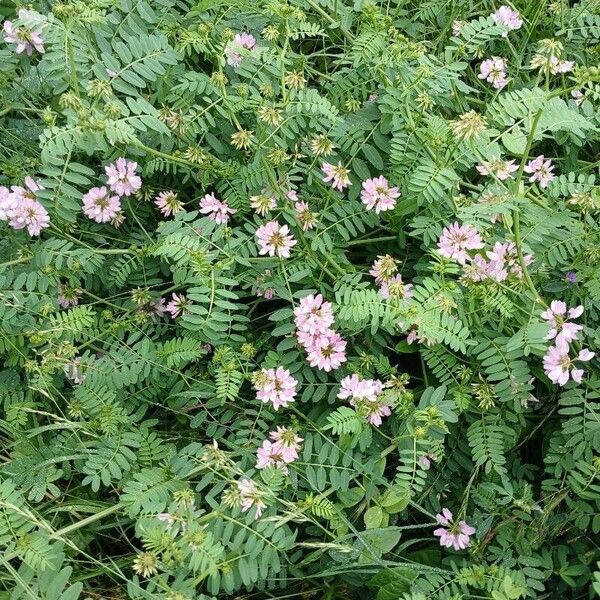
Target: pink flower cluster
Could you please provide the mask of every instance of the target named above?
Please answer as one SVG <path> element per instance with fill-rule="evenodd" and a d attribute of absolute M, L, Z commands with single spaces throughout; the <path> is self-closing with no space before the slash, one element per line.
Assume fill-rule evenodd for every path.
<path fill-rule="evenodd" d="M 490 161 L 484 161 L 479 165 L 476 166 L 477 171 L 482 175 L 493 175 L 502 181 L 511 178 L 513 173 L 518 170 L 518 165 L 515 164 L 515 160 L 506 161 L 499 159 L 493 159 Z"/>
<path fill-rule="evenodd" d="M 374 209 L 377 214 L 383 211 L 392 210 L 396 205 L 396 200 L 401 195 L 397 187 L 390 187 L 387 179 L 383 176 L 369 179 L 362 182 L 361 201 L 366 205 L 368 209 Z"/>
<path fill-rule="evenodd" d="M 129 196 L 138 191 L 142 185 L 142 180 L 136 173 L 138 165 L 136 161 L 128 161 L 124 158 L 120 157 L 113 163 L 106 166 L 105 170 L 107 177 L 107 182 L 111 190 L 119 196 Z"/>
<path fill-rule="evenodd" d="M 189 303 L 187 297 L 183 294 L 173 293 L 170 301 L 163 310 L 170 314 L 173 319 L 184 313 L 186 307 Z M 162 309 L 162 304 L 159 304 L 159 309 Z"/>
<path fill-rule="evenodd" d="M 200 212 L 208 216 L 208 218 L 214 221 L 218 224 L 226 224 L 229 220 L 230 215 L 235 214 L 237 211 L 233 209 L 226 203 L 216 198 L 214 194 L 207 194 L 200 199 Z"/>
<path fill-rule="evenodd" d="M 518 165 L 515 164 L 515 160 L 506 161 L 499 158 L 494 158 L 489 161 L 484 161 L 479 165 L 476 166 L 477 171 L 482 175 L 492 175 L 502 181 L 512 178 L 512 173 L 518 170 Z"/>
<path fill-rule="evenodd" d="M 26 27 L 16 27 L 12 21 L 6 20 L 3 25 L 4 33 L 4 42 L 16 45 L 15 52 L 18 54 L 25 52 L 30 57 L 34 50 L 44 54 L 44 43 L 41 34 L 41 27 L 39 21 L 39 15 L 35 20 L 35 13 L 21 8 L 18 13 L 19 20 L 23 22 Z"/>
<path fill-rule="evenodd" d="M 570 344 L 578 339 L 582 326 L 569 320 L 578 318 L 583 312 L 583 306 L 579 306 L 569 309 L 564 301 L 552 301 L 549 308 L 541 313 L 541 317 L 549 323 L 550 327 L 546 339 L 554 339 L 555 345 L 550 347 L 543 358 L 543 366 L 546 374 L 553 383 L 563 386 L 571 379 L 577 383 L 581 383 L 584 374 L 584 370 L 575 366 L 574 361 L 586 362 L 592 359 L 595 354 L 587 349 L 580 350 L 576 358 L 570 358 Z"/>
<path fill-rule="evenodd" d="M 0 187 L 0 220 L 6 220 L 13 229 L 18 230 L 26 228 L 30 236 L 36 236 L 40 235 L 42 229 L 49 227 L 50 223 L 50 219 L 47 211 L 43 205 L 37 200 L 35 195 L 39 190 L 43 189 L 37 182 L 30 177 L 25 177 L 25 187 L 19 186 L 11 186 L 10 190 L 5 187 Z"/>
<path fill-rule="evenodd" d="M 567 73 L 572 71 L 575 65 L 574 61 L 562 61 L 556 56 L 552 55 L 549 59 L 549 67 L 550 73 L 554 75 Z"/>
<path fill-rule="evenodd" d="M 465 549 L 470 543 L 470 538 L 476 531 L 472 526 L 468 525 L 465 521 L 453 522 L 453 514 L 449 509 L 443 508 L 441 513 L 435 516 L 438 524 L 444 526 L 437 529 L 433 532 L 435 536 L 440 538 L 440 545 L 448 548 L 453 547 L 456 551 Z"/>
<path fill-rule="evenodd" d="M 264 509 L 267 507 L 263 500 L 263 496 L 253 481 L 246 478 L 244 478 L 237 482 L 237 486 L 240 499 L 242 512 L 246 512 L 255 507 L 255 519 L 260 518 Z"/>
<path fill-rule="evenodd" d="M 350 171 L 339 162 L 337 166 L 331 164 L 327 162 L 323 162 L 321 168 L 325 176 L 322 180 L 327 183 L 331 182 L 333 188 L 342 191 L 347 187 L 352 185 L 349 176 Z"/>
<path fill-rule="evenodd" d="M 254 387 L 256 391 L 257 398 L 264 403 L 271 402 L 275 411 L 282 407 L 287 407 L 289 403 L 294 402 L 296 394 L 297 380 L 292 376 L 288 370 L 281 366 L 274 369 L 262 369 L 254 378 Z"/>
<path fill-rule="evenodd" d="M 167 190 L 159 193 L 156 196 L 154 202 L 160 211 L 162 215 L 166 217 L 177 214 L 183 210 L 183 204 L 178 198 L 177 193 L 171 190 Z"/>
<path fill-rule="evenodd" d="M 340 388 L 337 398 L 342 399 L 349 399 L 349 404 L 356 409 L 359 414 L 363 415 L 370 424 L 377 426 L 382 425 L 382 418 L 391 415 L 391 407 L 382 396 L 384 386 L 382 382 L 378 380 L 366 379 L 361 379 L 358 375 L 354 374 L 341 379 Z"/>
<path fill-rule="evenodd" d="M 480 249 L 485 246 L 478 231 L 473 227 L 467 224 L 460 225 L 456 222 L 450 226 L 443 229 L 438 244 L 438 250 L 441 255 L 456 260 L 459 264 L 463 265 L 470 260 L 470 256 L 467 251 Z"/>
<path fill-rule="evenodd" d="M 242 54 L 243 50 L 253 51 L 256 46 L 256 39 L 251 34 L 245 33 L 238 33 L 231 42 L 227 43 L 224 51 L 228 66 L 229 65 L 236 69 L 241 65 L 242 59 Z"/>
<path fill-rule="evenodd" d="M 93 187 L 82 197 L 82 210 L 85 215 L 92 220 L 99 223 L 111 222 L 115 224 L 119 221 L 119 217 L 122 213 L 121 196 L 129 196 L 138 191 L 142 185 L 142 180 L 136 173 L 138 165 L 135 161 L 129 161 L 120 156 L 115 162 L 105 166 L 105 172 L 107 176 L 107 186 Z"/>
<path fill-rule="evenodd" d="M 506 75 L 506 62 L 503 58 L 493 57 L 483 61 L 480 66 L 480 73 L 477 77 L 492 84 L 495 89 L 501 89 L 506 86 L 509 80 Z"/>
<path fill-rule="evenodd" d="M 379 285 L 380 294 L 383 299 L 396 298 L 396 299 L 405 300 L 411 297 L 413 285 L 409 284 L 403 282 L 402 277 L 397 271 L 397 261 L 388 255 L 378 257 L 374 262 L 369 272 L 375 278 L 375 282 Z"/>
<path fill-rule="evenodd" d="M 578 338 L 579 333 L 584 327 L 580 325 L 572 322 L 568 319 L 575 319 L 579 317 L 583 314 L 584 309 L 582 305 L 569 309 L 564 301 L 553 300 L 549 308 L 541 313 L 541 318 L 547 321 L 551 327 L 546 337 L 547 340 L 555 339 L 556 342 L 565 342 L 570 343 Z"/>
<path fill-rule="evenodd" d="M 111 195 L 106 186 L 91 188 L 82 198 L 83 207 L 82 210 L 87 217 L 99 223 L 111 222 L 121 211 L 120 197 L 117 195 Z"/>
<path fill-rule="evenodd" d="M 523 277 L 522 269 L 519 261 L 516 247 L 513 242 L 496 242 L 491 250 L 485 252 L 487 259 L 479 253 L 472 258 L 469 264 L 465 266 L 463 273 L 463 279 L 471 281 L 482 281 L 486 279 L 492 279 L 498 282 L 505 281 L 511 274 L 519 279 Z M 526 265 L 532 264 L 533 255 L 524 255 L 523 258 Z"/>
<path fill-rule="evenodd" d="M 502 33 L 505 38 L 510 30 L 516 30 L 520 29 L 523 23 L 519 13 L 508 6 L 503 5 L 493 13 L 490 16 L 496 24 L 502 25 L 509 31 Z"/>
<path fill-rule="evenodd" d="M 316 226 L 317 222 L 317 213 L 312 212 L 308 203 L 304 201 L 296 201 L 294 204 L 294 208 L 298 221 L 300 224 L 303 231 L 307 231 L 312 229 Z"/>
<path fill-rule="evenodd" d="M 306 296 L 300 300 L 299 304 L 294 311 L 298 342 L 303 346 L 307 353 L 307 358 L 310 365 L 328 372 L 336 369 L 346 361 L 346 343 L 337 332 L 330 328 L 334 320 L 331 302 L 324 301 L 322 294 Z"/>
<path fill-rule="evenodd" d="M 298 453 L 303 439 L 297 436 L 295 432 L 288 428 L 277 426 L 276 431 L 270 432 L 269 436 L 272 441 L 265 440 L 262 445 L 257 451 L 257 456 L 256 469 L 262 469 L 272 467 L 281 469 L 284 473 L 288 472 L 287 465 L 295 461 L 299 457 Z"/>
<path fill-rule="evenodd" d="M 555 177 L 553 172 L 554 168 L 550 159 L 545 159 L 544 155 L 541 155 L 536 158 L 528 162 L 524 169 L 526 173 L 530 174 L 529 182 L 538 182 L 541 188 L 546 188 L 548 185 Z"/>
<path fill-rule="evenodd" d="M 297 242 L 290 233 L 287 225 L 281 225 L 276 221 L 271 221 L 257 228 L 255 233 L 259 247 L 259 255 L 277 256 L 281 258 L 289 258 L 291 249 Z"/>

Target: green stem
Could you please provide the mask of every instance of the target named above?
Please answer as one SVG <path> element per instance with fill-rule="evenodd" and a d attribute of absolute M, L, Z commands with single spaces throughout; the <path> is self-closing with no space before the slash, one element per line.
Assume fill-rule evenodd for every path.
<path fill-rule="evenodd" d="M 353 240 L 346 243 L 347 246 L 361 245 L 364 244 L 384 242 L 389 241 L 393 241 L 397 239 L 397 236 L 383 236 L 381 237 L 369 238 L 363 239 Z"/>
<path fill-rule="evenodd" d="M 522 240 L 520 228 L 520 212 L 518 207 L 512 211 L 514 240 L 520 266 L 522 270 L 525 282 L 533 294 L 535 301 L 545 306 L 545 304 L 532 281 L 528 271 L 527 265 L 525 262 L 522 249 Z M 536 113 L 532 122 L 531 129 L 527 139 L 526 145 L 520 165 L 515 179 L 514 188 L 515 196 L 521 196 L 520 191 L 522 178 L 525 166 L 533 141 L 537 126 L 542 114 L 542 108 Z"/>
<path fill-rule="evenodd" d="M 54 532 L 50 537 L 59 538 L 88 525 L 94 522 L 102 519 L 122 509 L 121 504 L 114 504 L 108 508 L 79 521 Z"/>

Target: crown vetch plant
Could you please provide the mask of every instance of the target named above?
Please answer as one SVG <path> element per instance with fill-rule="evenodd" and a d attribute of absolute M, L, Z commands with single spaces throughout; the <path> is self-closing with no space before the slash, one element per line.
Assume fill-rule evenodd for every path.
<path fill-rule="evenodd" d="M 403 600 L 478 598 L 587 598 L 600 590 L 600 385 L 597 354 L 600 346 L 600 188 L 598 184 L 600 16 L 594 2 L 395 2 L 316 0 L 223 3 L 192 0 L 62 0 L 3 3 L 0 45 L 0 405 L 0 597 L 14 600 L 292 598 Z"/>

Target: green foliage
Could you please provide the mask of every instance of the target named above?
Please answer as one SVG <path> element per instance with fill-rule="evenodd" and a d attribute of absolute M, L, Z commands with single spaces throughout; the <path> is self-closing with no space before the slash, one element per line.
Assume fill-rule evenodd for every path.
<path fill-rule="evenodd" d="M 514 30 L 493 19 L 491 3 L 312 1 L 72 0 L 3 4 L 4 32 L 0 55 L 0 600 L 299 598 L 394 600 L 577 598 L 600 592 L 600 378 L 600 284 L 598 155 L 600 82 L 597 64 L 600 18 L 594 2 L 512 3 L 524 22 Z M 341 339 L 339 365 L 319 369 L 333 351 L 314 340 L 319 312 Z M 256 229 L 272 221 L 288 229 L 290 255 L 261 243 Z M 122 156 L 142 181 L 121 194 L 106 168 Z M 84 205 L 104 186 L 120 210 L 94 217 Z M 481 72 L 484 59 L 504 59 L 507 84 L 496 88 Z M 440 545 L 440 527 L 455 533 L 467 524 L 476 530 L 459 544 Z M 547 187 L 529 163 L 542 155 L 553 165 Z M 301 325 L 302 307 L 311 293 L 327 302 Z M 230 209 L 225 220 L 206 209 L 209 193 Z M 474 228 L 463 239 L 440 243 L 452 225 Z M 268 388 L 269 370 L 285 369 L 289 398 L 278 381 Z M 326 179 L 327 163 L 349 178 L 336 187 Z M 574 323 L 577 336 L 563 353 L 560 340 Z M 49 216 L 37 233 L 33 208 Z M 369 194 L 367 179 L 386 177 Z M 236 34 L 252 34 L 241 47 Z"/>

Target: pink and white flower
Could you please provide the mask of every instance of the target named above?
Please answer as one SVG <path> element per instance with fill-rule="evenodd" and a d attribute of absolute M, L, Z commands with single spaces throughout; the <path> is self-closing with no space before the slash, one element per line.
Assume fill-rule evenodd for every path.
<path fill-rule="evenodd" d="M 502 181 L 512 178 L 512 173 L 516 172 L 519 168 L 515 160 L 511 160 L 507 161 L 496 158 L 489 161 L 484 161 L 479 165 L 476 166 L 477 171 L 482 175 L 492 175 Z"/>
<path fill-rule="evenodd" d="M 299 458 L 299 452 L 303 438 L 301 438 L 291 429 L 284 427 L 277 426 L 275 431 L 269 432 L 269 437 L 274 441 L 276 446 L 278 446 L 281 456 L 284 462 L 288 464 Z"/>
<path fill-rule="evenodd" d="M 169 313 L 173 319 L 179 316 L 184 313 L 185 309 L 189 302 L 186 296 L 182 294 L 173 293 L 170 302 L 166 305 L 165 311 Z"/>
<path fill-rule="evenodd" d="M 506 75 L 506 62 L 503 58 L 493 57 L 483 61 L 480 66 L 480 71 L 478 78 L 486 81 L 491 84 L 496 89 L 502 89 L 508 82 Z"/>
<path fill-rule="evenodd" d="M 129 161 L 120 156 L 115 162 L 105 166 L 105 171 L 108 178 L 107 182 L 111 190 L 119 196 L 129 196 L 138 191 L 142 185 L 142 180 L 136 173 L 138 165 L 137 162 Z"/>
<path fill-rule="evenodd" d="M 555 174 L 553 173 L 554 167 L 550 159 L 545 159 L 544 155 L 541 155 L 536 158 L 528 162 L 524 169 L 525 172 L 531 175 L 529 182 L 538 182 L 541 188 L 545 188 L 555 178 Z"/>
<path fill-rule="evenodd" d="M 19 54 L 24 52 L 30 57 L 34 50 L 44 54 L 44 43 L 41 34 L 41 24 L 39 20 L 31 17 L 37 14 L 25 9 L 20 9 L 18 13 L 18 17 L 27 27 L 16 27 L 12 21 L 6 20 L 3 25 L 4 33 L 4 42 L 11 44 L 15 44 L 15 53 Z"/>
<path fill-rule="evenodd" d="M 263 500 L 263 494 L 258 489 L 256 485 L 251 479 L 244 478 L 237 482 L 237 486 L 240 496 L 242 512 L 246 512 L 253 508 L 255 509 L 255 519 L 260 518 L 264 509 L 267 507 Z"/>
<path fill-rule="evenodd" d="M 571 322 L 567 319 L 575 319 L 582 315 L 584 309 L 582 305 L 572 308 L 567 308 L 566 302 L 555 300 L 551 302 L 549 308 L 541 313 L 541 317 L 549 323 L 551 327 L 545 339 L 556 339 L 556 343 L 563 342 L 570 343 L 578 338 L 579 333 L 583 328 L 583 326 Z"/>
<path fill-rule="evenodd" d="M 244 50 L 253 51 L 256 46 L 256 39 L 250 33 L 238 33 L 230 43 L 229 41 L 225 47 L 224 53 L 227 60 L 227 64 L 236 69 L 241 65 L 242 59 L 242 54 Z"/>
<path fill-rule="evenodd" d="M 313 336 L 319 334 L 327 334 L 334 320 L 331 302 L 324 301 L 322 294 L 315 295 L 309 295 L 300 299 L 298 306 L 294 307 L 295 323 L 298 331 L 305 332 Z"/>
<path fill-rule="evenodd" d="M 257 229 L 255 234 L 258 242 L 260 255 L 277 256 L 281 258 L 290 258 L 290 249 L 298 243 L 290 233 L 287 225 L 281 225 L 276 221 L 270 221 Z"/>
<path fill-rule="evenodd" d="M 485 247 L 480 235 L 475 228 L 467 224 L 460 225 L 455 221 L 451 226 L 444 228 L 438 243 L 438 250 L 441 255 L 456 260 L 459 264 L 463 265 L 471 258 L 467 251 Z"/>
<path fill-rule="evenodd" d="M 383 299 L 393 298 L 403 300 L 409 299 L 412 295 L 413 284 L 404 283 L 400 274 L 397 274 L 387 280 L 382 281 L 380 285 L 380 294 Z"/>
<path fill-rule="evenodd" d="M 110 195 L 108 188 L 104 186 L 91 188 L 82 198 L 82 210 L 87 217 L 99 223 L 105 223 L 110 221 L 116 217 L 121 211 L 121 205 L 119 195 Z"/>
<path fill-rule="evenodd" d="M 250 197 L 250 205 L 255 211 L 258 215 L 265 216 L 269 212 L 277 207 L 277 203 L 275 197 L 264 193 Z"/>
<path fill-rule="evenodd" d="M 574 361 L 586 362 L 592 359 L 595 354 L 587 349 L 582 349 L 576 358 L 571 358 L 569 352 L 570 348 L 568 343 L 562 339 L 556 341 L 556 345 L 549 348 L 543 359 L 543 364 L 544 370 L 549 379 L 554 383 L 563 386 L 572 378 L 576 383 L 581 383 L 584 374 L 584 370 L 575 366 Z"/>
<path fill-rule="evenodd" d="M 382 381 L 369 379 L 363 380 L 358 375 L 354 374 L 341 379 L 340 388 L 337 397 L 341 399 L 348 399 L 351 406 L 371 424 L 377 426 L 382 425 L 382 417 L 391 415 L 391 406 L 382 395 L 384 387 Z"/>
<path fill-rule="evenodd" d="M 288 370 L 281 366 L 274 369 L 262 369 L 254 378 L 254 387 L 256 391 L 257 398 L 264 403 L 271 402 L 275 411 L 282 407 L 287 407 L 289 403 L 294 402 L 296 394 L 297 380 L 292 376 Z"/>
<path fill-rule="evenodd" d="M 208 216 L 208 218 L 219 224 L 225 224 L 229 221 L 230 215 L 235 214 L 236 210 L 231 208 L 227 203 L 220 200 L 215 197 L 214 194 L 207 194 L 200 199 L 200 212 Z"/>
<path fill-rule="evenodd" d="M 170 190 L 158 193 L 155 198 L 154 202 L 160 211 L 162 215 L 166 217 L 177 214 L 183 210 L 183 204 L 178 198 L 177 192 Z"/>
<path fill-rule="evenodd" d="M 304 344 L 307 354 L 307 358 L 310 366 L 324 370 L 327 372 L 339 368 L 346 360 L 346 343 L 336 331 L 329 330 L 325 333 L 320 333 L 306 340 Z"/>
<path fill-rule="evenodd" d="M 504 25 L 508 31 L 520 29 L 523 23 L 519 13 L 508 6 L 504 5 L 490 15 L 496 24 Z M 506 37 L 507 33 L 506 31 L 502 36 Z"/>
<path fill-rule="evenodd" d="M 38 201 L 30 198 L 26 198 L 17 203 L 16 209 L 11 210 L 8 221 L 10 226 L 16 230 L 26 228 L 30 236 L 36 236 L 40 235 L 42 229 L 49 227 L 50 223 L 49 215 L 44 206 Z"/>
<path fill-rule="evenodd" d="M 470 537 L 475 534 L 476 530 L 464 521 L 460 521 L 457 523 L 453 523 L 453 515 L 449 509 L 444 508 L 440 514 L 436 515 L 436 519 L 439 524 L 444 526 L 437 529 L 433 532 L 435 536 L 440 538 L 440 545 L 447 548 L 453 547 L 456 551 L 465 549 L 470 543 Z"/>
<path fill-rule="evenodd" d="M 324 182 L 331 182 L 333 188 L 341 191 L 352 184 L 349 177 L 350 170 L 344 167 L 340 161 L 336 167 L 328 162 L 324 162 L 321 167 L 322 170 L 325 175 L 323 179 Z"/>
<path fill-rule="evenodd" d="M 303 201 L 297 201 L 294 205 L 296 216 L 300 224 L 303 231 L 306 231 L 312 229 L 316 226 L 317 222 L 316 217 L 317 217 L 317 213 L 312 212 L 307 202 Z"/>
<path fill-rule="evenodd" d="M 255 465 L 257 469 L 262 469 L 270 467 L 281 469 L 284 473 L 288 473 L 287 464 L 282 454 L 280 446 L 269 441 L 265 440 L 260 448 L 257 449 L 257 461 Z"/>
<path fill-rule="evenodd" d="M 397 198 L 401 196 L 397 187 L 390 187 L 387 179 L 383 176 L 369 179 L 362 182 L 361 201 L 366 205 L 368 209 L 374 209 L 377 214 L 381 212 L 393 209 L 396 205 Z"/>

